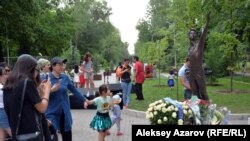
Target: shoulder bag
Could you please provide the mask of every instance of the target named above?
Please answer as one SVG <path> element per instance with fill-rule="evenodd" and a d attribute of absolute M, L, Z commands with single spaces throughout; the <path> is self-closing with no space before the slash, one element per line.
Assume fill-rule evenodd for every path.
<path fill-rule="evenodd" d="M 41 124 L 40 124 L 37 112 L 34 109 L 33 113 L 35 114 L 35 118 L 38 130 L 32 133 L 22 134 L 18 134 L 19 130 L 20 122 L 22 114 L 22 111 L 24 98 L 27 82 L 27 77 L 25 80 L 23 89 L 22 94 L 21 103 L 20 110 L 18 116 L 17 126 L 16 133 L 16 137 L 17 141 L 43 141 L 42 131 L 41 128 Z"/>

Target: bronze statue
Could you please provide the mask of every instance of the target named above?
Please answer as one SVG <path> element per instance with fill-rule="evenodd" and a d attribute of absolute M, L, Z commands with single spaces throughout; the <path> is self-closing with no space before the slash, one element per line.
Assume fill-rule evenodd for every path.
<path fill-rule="evenodd" d="M 205 43 L 207 33 L 208 29 L 208 25 L 210 18 L 210 13 L 208 13 L 206 17 L 207 17 L 207 19 L 205 27 L 201 35 L 199 41 L 196 37 L 196 30 L 192 28 L 189 32 L 190 47 L 188 51 L 188 56 L 190 60 L 190 84 L 192 92 L 194 95 L 198 96 L 199 99 L 207 100 L 208 102 L 209 98 L 206 91 L 206 85 L 204 71 L 202 66 L 203 60 L 203 54 Z"/>

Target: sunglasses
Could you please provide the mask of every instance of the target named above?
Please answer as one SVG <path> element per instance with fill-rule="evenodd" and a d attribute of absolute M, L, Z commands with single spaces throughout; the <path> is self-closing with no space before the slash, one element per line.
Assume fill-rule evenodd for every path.
<path fill-rule="evenodd" d="M 6 72 L 10 72 L 10 69 L 5 69 Z"/>

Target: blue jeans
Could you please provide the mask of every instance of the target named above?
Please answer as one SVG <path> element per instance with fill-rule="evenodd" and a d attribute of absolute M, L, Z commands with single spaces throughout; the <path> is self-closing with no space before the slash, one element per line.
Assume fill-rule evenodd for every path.
<path fill-rule="evenodd" d="M 122 90 L 123 96 L 123 104 L 124 106 L 128 106 L 128 105 L 130 101 L 130 96 L 132 85 L 131 81 L 130 83 L 122 82 L 121 83 Z"/>

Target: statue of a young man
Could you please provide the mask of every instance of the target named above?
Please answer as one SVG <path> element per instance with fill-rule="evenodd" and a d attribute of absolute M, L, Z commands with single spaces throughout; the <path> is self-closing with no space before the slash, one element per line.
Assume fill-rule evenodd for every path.
<path fill-rule="evenodd" d="M 210 13 L 207 14 L 207 19 L 205 27 L 199 39 L 196 38 L 196 30 L 192 28 L 189 32 L 190 47 L 188 51 L 188 56 L 190 60 L 190 84 L 192 92 L 194 95 L 198 96 L 199 99 L 208 100 L 209 100 L 209 98 L 206 91 L 206 87 L 205 76 L 204 71 L 202 67 L 203 59 L 203 54 L 205 43 L 207 33 L 208 29 L 208 25 L 210 18 Z"/>

